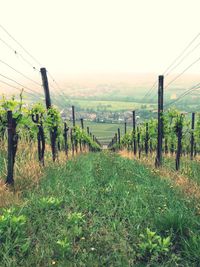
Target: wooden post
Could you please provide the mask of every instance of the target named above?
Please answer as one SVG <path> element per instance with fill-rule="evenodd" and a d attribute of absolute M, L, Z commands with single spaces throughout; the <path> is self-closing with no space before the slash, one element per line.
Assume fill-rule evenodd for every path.
<path fill-rule="evenodd" d="M 168 140 L 166 136 L 165 137 L 165 154 L 168 154 Z"/>
<path fill-rule="evenodd" d="M 159 76 L 158 93 L 158 127 L 157 144 L 157 154 L 155 164 L 156 167 L 158 167 L 162 165 L 162 148 L 163 130 L 163 92 L 164 76 L 162 75 Z"/>
<path fill-rule="evenodd" d="M 64 143 L 66 156 L 68 159 L 68 133 L 69 127 L 67 127 L 67 123 L 65 121 L 64 123 L 64 134 L 63 132 L 64 139 Z"/>
<path fill-rule="evenodd" d="M 195 119 L 195 113 L 192 113 L 192 120 L 191 131 L 192 129 L 191 136 L 191 156 L 190 154 L 191 160 L 193 160 L 194 152 L 194 133 Z"/>
<path fill-rule="evenodd" d="M 46 72 L 46 68 L 41 68 L 40 70 L 42 78 L 43 85 L 45 96 L 45 100 L 47 109 L 49 109 L 51 106 L 51 101 L 49 89 L 48 80 Z"/>
<path fill-rule="evenodd" d="M 120 149 L 121 139 L 120 141 L 121 137 L 120 132 L 120 128 L 118 128 L 118 141 L 119 147 Z"/>
<path fill-rule="evenodd" d="M 176 134 L 178 138 L 177 148 L 176 159 L 175 163 L 176 165 L 176 170 L 178 171 L 180 167 L 180 161 L 182 150 L 182 137 L 183 121 L 183 117 L 182 113 L 178 119 L 177 117 L 176 130 Z"/>
<path fill-rule="evenodd" d="M 72 153 L 73 158 L 74 156 L 74 144 L 73 131 L 71 127 L 70 132 L 71 141 Z"/>
<path fill-rule="evenodd" d="M 7 113 L 8 129 L 8 154 L 7 171 L 7 175 L 6 184 L 11 185 L 15 184 L 14 183 L 13 173 L 14 171 L 14 164 L 13 147 L 13 124 L 12 111 L 8 111 Z"/>
<path fill-rule="evenodd" d="M 73 123 L 73 127 L 75 127 L 75 108 L 76 107 L 72 106 L 72 117 Z"/>
<path fill-rule="evenodd" d="M 137 152 L 136 141 L 136 124 L 135 111 L 133 111 L 133 148 L 134 154 L 135 156 Z"/>
<path fill-rule="evenodd" d="M 47 75 L 46 68 L 41 68 L 40 70 L 42 78 L 43 85 L 45 96 L 46 107 L 47 109 L 51 108 L 51 101 L 49 88 Z M 54 127 L 50 132 L 51 147 L 52 151 L 52 158 L 54 162 L 56 160 L 57 152 L 56 146 L 57 132 L 57 127 Z"/>
<path fill-rule="evenodd" d="M 75 134 L 75 127 L 74 129 L 75 126 L 75 108 L 76 107 L 72 106 L 72 115 L 73 127 L 74 128 L 73 130 Z M 78 153 L 78 142 L 76 138 L 77 137 L 72 138 L 74 139 L 74 145 L 76 153 Z"/>
<path fill-rule="evenodd" d="M 148 127 L 148 123 L 146 123 L 146 127 L 145 142 L 145 151 L 146 157 L 148 155 L 149 145 L 149 134 Z"/>
<path fill-rule="evenodd" d="M 139 159 L 141 156 L 141 152 L 140 139 L 140 129 L 141 128 L 137 127 L 137 141 L 138 147 Z"/>
<path fill-rule="evenodd" d="M 83 118 L 81 118 L 81 128 L 83 131 L 84 127 Z"/>
<path fill-rule="evenodd" d="M 125 120 L 124 127 L 124 132 L 126 135 L 127 131 L 127 122 Z"/>

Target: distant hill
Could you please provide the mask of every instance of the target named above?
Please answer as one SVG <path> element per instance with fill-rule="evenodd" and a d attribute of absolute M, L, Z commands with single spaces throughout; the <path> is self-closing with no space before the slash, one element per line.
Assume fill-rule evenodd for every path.
<path fill-rule="evenodd" d="M 98 74 L 73 74 L 59 75 L 56 79 L 67 98 L 89 99 L 110 100 L 123 100 L 127 101 L 131 99 L 139 99 L 143 97 L 146 93 L 152 86 L 158 78 L 158 74 L 153 73 L 100 73 Z M 165 92 L 167 97 L 171 98 L 172 95 L 181 93 L 184 90 L 200 82 L 199 75 L 184 74 L 184 75 L 175 81 Z M 19 91 L 13 89 L 6 86 L 5 87 L 1 85 L 0 90 L 0 94 L 19 94 Z M 164 84 L 166 85 L 172 80 L 176 77 L 176 73 L 174 76 L 170 75 L 165 79 Z M 26 84 L 23 80 L 23 84 L 36 91 L 40 89 L 33 88 L 35 87 L 29 84 Z M 50 83 L 50 89 L 53 95 L 53 91 L 58 96 L 58 90 L 56 91 L 51 86 L 52 83 Z M 156 93 L 157 84 L 154 90 Z"/>

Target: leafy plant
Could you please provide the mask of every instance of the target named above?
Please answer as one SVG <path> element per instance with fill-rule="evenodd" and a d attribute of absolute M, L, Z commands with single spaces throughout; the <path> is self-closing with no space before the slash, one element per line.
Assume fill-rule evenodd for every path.
<path fill-rule="evenodd" d="M 12 256 L 17 255 L 24 255 L 28 250 L 30 246 L 30 241 L 26 233 L 26 228 L 27 220 L 26 216 L 22 215 L 18 215 L 15 213 L 17 213 L 15 209 L 11 208 L 12 209 L 5 209 L 4 208 L 3 213 L 0 217 L 0 248 L 1 246 L 0 253 L 0 259 L 1 259 L 6 255 Z"/>
<path fill-rule="evenodd" d="M 70 253 L 71 247 L 70 243 L 67 237 L 63 238 L 65 239 L 59 239 L 56 243 L 58 247 L 58 251 L 64 259 L 65 255 L 66 257 L 66 253 L 67 255 L 69 251 Z"/>
<path fill-rule="evenodd" d="M 39 207 L 41 207 L 43 209 L 52 209 L 59 208 L 63 202 L 61 199 L 52 197 L 44 197 L 40 199 L 39 202 Z"/>
<path fill-rule="evenodd" d="M 68 216 L 67 220 L 68 226 L 70 230 L 72 237 L 73 238 L 80 237 L 82 233 L 82 226 L 85 221 L 84 219 L 84 215 L 81 213 L 73 212 L 75 213 L 70 213 Z"/>
<path fill-rule="evenodd" d="M 171 246 L 172 245 L 170 236 L 163 238 L 159 235 L 155 234 L 157 233 L 152 231 L 148 228 L 146 228 L 146 230 L 145 234 L 140 234 L 140 242 L 138 246 L 139 248 L 138 256 L 144 260 L 147 261 L 151 260 L 153 258 L 160 258 L 165 256 L 170 252 Z"/>

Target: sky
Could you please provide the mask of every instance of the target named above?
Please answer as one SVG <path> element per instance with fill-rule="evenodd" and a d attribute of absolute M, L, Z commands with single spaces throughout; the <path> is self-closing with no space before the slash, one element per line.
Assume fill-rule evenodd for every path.
<path fill-rule="evenodd" d="M 200 20 L 199 16 L 200 0 L 17 0 L 0 0 L 1 7 L 0 12 L 0 24 L 40 62 L 42 66 L 47 68 L 55 77 L 59 79 L 70 74 L 97 73 L 149 73 L 162 74 L 169 65 L 199 32 Z M 0 59 L 6 62 L 24 73 L 32 74 L 32 69 L 0 40 Z M 200 46 L 174 72 L 178 73 L 200 57 Z M 4 40 L 18 52 L 27 57 L 21 49 L 0 28 L 0 38 Z M 11 71 L 0 63 L 0 73 L 7 74 L 13 77 Z M 186 73 L 199 73 L 200 67 L 200 61 Z M 39 67 L 34 61 L 33 66 Z M 200 37 L 196 43 L 200 42 Z"/>

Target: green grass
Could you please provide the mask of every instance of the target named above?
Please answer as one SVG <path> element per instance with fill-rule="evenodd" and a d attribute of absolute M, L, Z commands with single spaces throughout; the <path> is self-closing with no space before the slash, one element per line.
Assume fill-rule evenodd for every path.
<path fill-rule="evenodd" d="M 120 266 L 200 266 L 200 243 L 199 232 L 200 219 L 192 199 L 184 198 L 178 190 L 173 188 L 166 180 L 162 180 L 139 163 L 106 152 L 104 153 L 82 155 L 61 166 L 53 165 L 48 169 L 39 186 L 32 191 L 24 192 L 22 205 L 6 211 L 0 211 L 3 215 L 0 219 L 0 247 L 0 266 L 61 266 Z M 169 242 L 165 241 L 167 237 Z"/>

